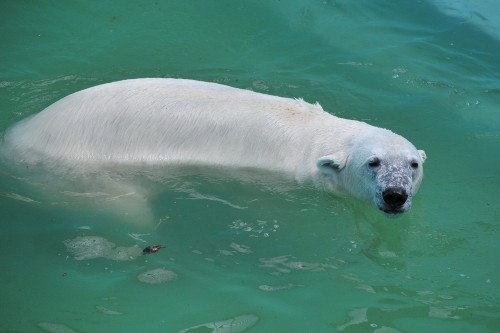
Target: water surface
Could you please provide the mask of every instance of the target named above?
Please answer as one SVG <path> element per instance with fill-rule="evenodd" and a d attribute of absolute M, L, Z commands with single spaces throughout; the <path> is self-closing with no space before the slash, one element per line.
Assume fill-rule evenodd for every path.
<path fill-rule="evenodd" d="M 350 198 L 337 197 L 259 175 L 240 179 L 219 174 L 194 174 L 138 179 L 153 190 L 143 198 L 151 207 L 153 225 L 141 226 L 141 215 L 133 215 L 134 206 L 119 211 L 106 209 L 128 197 L 80 190 L 75 184 L 64 187 L 53 181 L 30 181 L 30 171 L 0 168 L 0 248 L 2 255 L 0 275 L 0 332 L 386 332 L 500 332 L 499 201 L 500 91 L 498 10 L 488 1 L 436 1 L 296 1 L 176 1 L 31 3 L 12 1 L 0 4 L 0 132 L 72 92 L 105 82 L 138 77 L 178 77 L 216 82 L 265 93 L 320 102 L 324 109 L 342 117 L 363 120 L 402 134 L 427 153 L 426 176 L 411 212 L 400 218 L 389 218 Z M 153 243 L 162 243 L 167 247 L 149 256 L 140 256 L 141 248 Z"/>

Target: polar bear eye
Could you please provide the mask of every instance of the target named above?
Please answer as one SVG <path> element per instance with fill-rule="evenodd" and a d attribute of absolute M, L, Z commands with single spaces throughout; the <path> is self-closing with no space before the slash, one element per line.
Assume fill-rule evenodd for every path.
<path fill-rule="evenodd" d="M 368 163 L 368 166 L 371 168 L 376 168 L 380 166 L 380 159 L 376 158 L 371 159 Z"/>
<path fill-rule="evenodd" d="M 412 167 L 410 168 L 417 169 L 419 167 L 419 163 L 415 161 L 413 161 L 414 162 L 411 162 L 410 166 Z"/>

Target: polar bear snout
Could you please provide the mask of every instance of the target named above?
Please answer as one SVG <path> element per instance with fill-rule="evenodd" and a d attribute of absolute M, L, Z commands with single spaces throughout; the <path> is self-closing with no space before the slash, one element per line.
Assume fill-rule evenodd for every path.
<path fill-rule="evenodd" d="M 382 192 L 382 197 L 385 204 L 389 207 L 391 212 L 400 210 L 406 202 L 408 198 L 408 194 L 405 189 L 406 188 L 400 187 L 389 187 Z"/>

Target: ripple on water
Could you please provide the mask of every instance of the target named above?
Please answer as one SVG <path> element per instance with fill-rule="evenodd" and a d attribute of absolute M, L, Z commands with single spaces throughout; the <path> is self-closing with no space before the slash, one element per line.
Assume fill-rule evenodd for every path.
<path fill-rule="evenodd" d="M 63 324 L 47 322 L 40 322 L 36 325 L 41 328 L 43 331 L 51 333 L 78 333 L 78 332 Z"/>
<path fill-rule="evenodd" d="M 161 268 L 156 268 L 158 269 L 153 269 L 142 273 L 138 275 L 138 278 L 140 282 L 151 284 L 159 284 L 175 280 L 177 279 L 177 275 L 175 272 Z"/>
<path fill-rule="evenodd" d="M 220 333 L 237 333 L 245 331 L 256 324 L 259 318 L 252 314 L 245 314 L 247 315 L 242 315 L 225 320 L 209 322 L 184 329 L 177 333 L 184 333 L 192 331 L 202 332 L 200 329 L 203 329 L 203 332 Z"/>

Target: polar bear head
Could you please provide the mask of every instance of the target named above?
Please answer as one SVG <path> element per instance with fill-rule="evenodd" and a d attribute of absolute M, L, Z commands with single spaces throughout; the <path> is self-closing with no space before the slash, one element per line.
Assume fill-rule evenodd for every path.
<path fill-rule="evenodd" d="M 373 203 L 380 210 L 389 214 L 397 214 L 406 212 L 411 208 L 412 198 L 417 192 L 423 178 L 423 164 L 426 158 L 424 150 L 418 150 L 407 140 L 391 131 L 379 128 L 371 128 L 364 133 L 354 137 L 346 147 L 332 154 L 321 157 L 317 161 L 317 165 L 321 172 L 334 187 L 338 186 L 357 197 Z"/>

